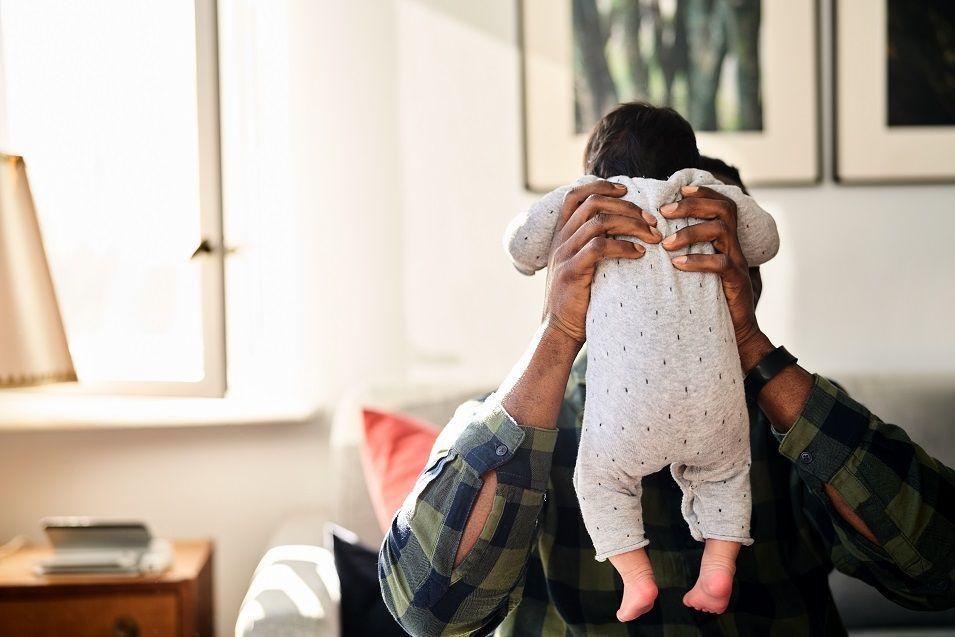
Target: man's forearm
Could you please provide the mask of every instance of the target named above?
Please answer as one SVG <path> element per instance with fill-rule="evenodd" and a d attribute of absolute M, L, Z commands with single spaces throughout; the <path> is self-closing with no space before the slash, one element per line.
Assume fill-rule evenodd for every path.
<path fill-rule="evenodd" d="M 570 372 L 581 345 L 559 329 L 544 323 L 539 329 L 530 347 L 499 390 L 503 398 L 503 407 L 518 424 L 525 427 L 546 428 L 555 428 Z"/>
<path fill-rule="evenodd" d="M 792 428 L 802 411 L 812 391 L 814 383 L 812 375 L 798 365 L 790 365 L 769 381 L 760 393 L 758 399 L 759 406 L 769 418 L 774 428 L 781 433 L 786 433 Z M 739 348 L 742 368 L 744 374 L 748 373 L 764 356 L 773 350 L 774 346 L 762 332 L 757 332 L 753 337 L 741 343 Z M 836 511 L 858 532 L 873 543 L 878 543 L 876 537 L 865 523 L 830 484 L 825 484 L 824 489 Z"/>
<path fill-rule="evenodd" d="M 581 345 L 559 330 L 545 324 L 540 328 L 530 346 L 498 391 L 503 396 L 502 405 L 507 412 L 520 426 L 540 428 L 555 428 L 557 418 L 572 365 Z M 496 472 L 491 471 L 483 476 L 484 482 L 465 525 L 455 558 L 455 566 L 459 565 L 477 542 L 492 507 L 497 484 Z"/>

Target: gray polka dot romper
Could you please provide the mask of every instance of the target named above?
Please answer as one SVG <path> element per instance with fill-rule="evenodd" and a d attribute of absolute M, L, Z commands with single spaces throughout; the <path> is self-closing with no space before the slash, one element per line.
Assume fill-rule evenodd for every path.
<path fill-rule="evenodd" d="M 588 365 L 586 375 L 587 398 L 574 481 L 584 520 L 600 560 L 647 545 L 641 508 L 641 478 L 668 466 L 683 493 L 682 512 L 695 539 L 715 538 L 750 544 L 749 524 L 751 509 L 748 422 L 740 363 L 731 321 L 717 274 L 679 272 L 669 260 L 678 254 L 714 252 L 711 244 L 706 243 L 669 253 L 658 244 L 646 244 L 646 255 L 640 259 L 604 260 L 597 266 L 587 318 Z M 772 259 L 779 246 L 774 219 L 738 188 L 722 184 L 707 172 L 686 168 L 665 181 L 614 176 L 610 181 L 628 186 L 625 198 L 657 217 L 657 227 L 666 237 L 698 219 L 667 220 L 659 214 L 659 206 L 679 199 L 682 185 L 705 185 L 733 199 L 738 207 L 738 234 L 745 257 L 752 267 Z M 564 197 L 573 186 L 565 186 L 549 193 L 509 224 L 504 242 L 518 270 L 528 275 L 546 266 L 550 244 Z M 596 180 L 588 175 L 573 185 Z"/>

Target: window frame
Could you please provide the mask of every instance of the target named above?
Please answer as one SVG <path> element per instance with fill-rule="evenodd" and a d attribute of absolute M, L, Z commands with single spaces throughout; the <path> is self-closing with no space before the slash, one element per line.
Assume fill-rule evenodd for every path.
<path fill-rule="evenodd" d="M 203 361 L 203 378 L 197 381 L 91 381 L 33 387 L 5 391 L 4 394 L 42 393 L 47 395 L 150 396 L 193 398 L 223 398 L 227 389 L 225 293 L 223 224 L 221 146 L 219 95 L 218 0 L 194 0 L 196 57 L 198 190 L 199 206 L 199 236 L 195 238 L 197 247 L 203 245 L 208 249 L 198 250 L 194 257 L 200 276 Z"/>

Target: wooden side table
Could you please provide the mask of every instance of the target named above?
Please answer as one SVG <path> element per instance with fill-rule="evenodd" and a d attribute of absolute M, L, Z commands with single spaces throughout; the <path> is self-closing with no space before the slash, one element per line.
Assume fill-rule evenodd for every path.
<path fill-rule="evenodd" d="M 213 637 L 212 567 L 213 545 L 209 540 L 173 541 L 174 557 L 173 565 L 162 574 L 153 576 L 73 575 L 42 576 L 35 573 L 36 561 L 50 555 L 51 549 L 45 547 L 25 548 L 0 561 L 0 636 L 12 637 Z"/>

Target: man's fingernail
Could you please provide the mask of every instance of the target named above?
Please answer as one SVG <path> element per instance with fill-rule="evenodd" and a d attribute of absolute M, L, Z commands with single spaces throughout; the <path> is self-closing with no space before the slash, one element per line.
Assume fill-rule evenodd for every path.
<path fill-rule="evenodd" d="M 677 203 L 669 203 L 659 208 L 661 213 L 668 214 L 673 212 L 677 209 L 678 205 Z"/>
<path fill-rule="evenodd" d="M 653 236 L 659 238 L 663 236 L 661 232 L 657 229 L 655 228 L 651 228 L 651 232 Z"/>
<path fill-rule="evenodd" d="M 688 260 L 686 256 L 679 256 L 672 259 L 672 263 L 679 265 L 683 265 L 687 263 L 687 259 Z"/>
<path fill-rule="evenodd" d="M 698 186 L 685 186 L 681 188 L 681 190 L 684 194 L 694 193 L 698 190 Z"/>
<path fill-rule="evenodd" d="M 625 185 L 618 183 L 614 183 L 614 187 L 619 190 L 627 190 L 627 188 Z"/>
<path fill-rule="evenodd" d="M 674 244 L 676 240 L 676 236 L 677 235 L 673 234 L 664 239 L 662 243 L 665 246 L 670 246 Z"/>
<path fill-rule="evenodd" d="M 643 210 L 642 215 L 643 219 L 647 222 L 647 224 L 652 226 L 656 226 L 658 222 L 655 217 L 651 214 Z"/>

